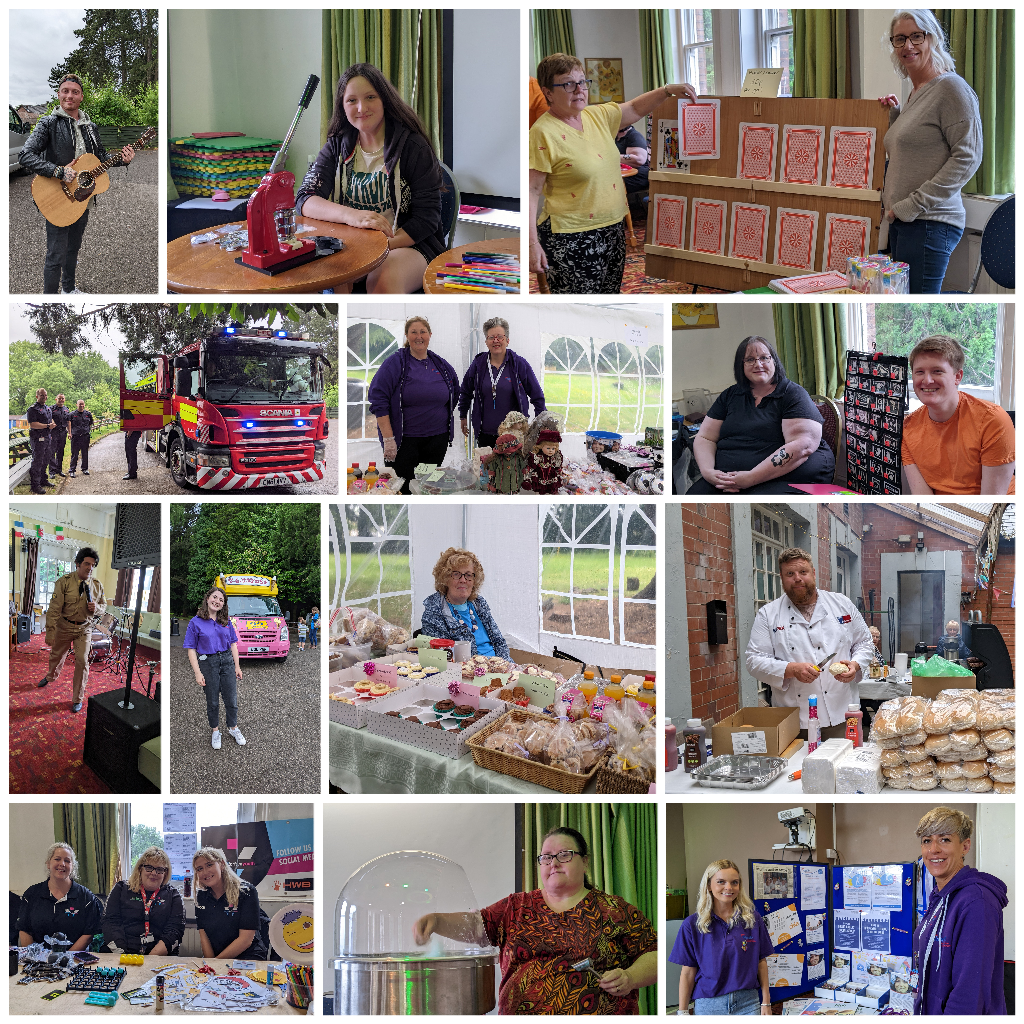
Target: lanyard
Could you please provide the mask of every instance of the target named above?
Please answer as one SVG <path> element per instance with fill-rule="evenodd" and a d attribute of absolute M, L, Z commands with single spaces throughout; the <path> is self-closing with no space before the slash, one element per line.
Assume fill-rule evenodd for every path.
<path fill-rule="evenodd" d="M 158 894 L 159 889 L 154 891 L 151 897 L 147 899 L 145 887 L 140 887 L 142 897 L 144 906 L 144 920 L 145 930 L 144 934 L 148 936 L 150 933 L 150 909 Z"/>
<path fill-rule="evenodd" d="M 502 364 L 495 377 L 492 363 L 489 357 L 487 360 L 487 366 L 491 384 L 492 396 L 492 406 L 496 409 L 496 399 L 497 387 L 505 368 L 505 359 Z"/>
<path fill-rule="evenodd" d="M 479 626 L 479 621 L 474 613 L 471 603 L 467 602 L 467 609 L 470 620 L 470 628 L 474 635 Z M 462 617 L 453 604 L 449 601 L 449 605 L 453 613 L 460 619 L 462 619 Z"/>

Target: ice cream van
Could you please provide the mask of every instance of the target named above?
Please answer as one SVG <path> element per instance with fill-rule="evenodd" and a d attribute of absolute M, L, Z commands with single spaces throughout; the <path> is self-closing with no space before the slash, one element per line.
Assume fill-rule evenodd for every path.
<path fill-rule="evenodd" d="M 275 658 L 282 661 L 287 658 L 290 648 L 287 620 L 277 600 L 278 588 L 276 577 L 269 578 L 259 575 L 221 573 L 213 584 L 227 593 L 228 611 L 238 637 L 238 653 L 241 658 Z"/>

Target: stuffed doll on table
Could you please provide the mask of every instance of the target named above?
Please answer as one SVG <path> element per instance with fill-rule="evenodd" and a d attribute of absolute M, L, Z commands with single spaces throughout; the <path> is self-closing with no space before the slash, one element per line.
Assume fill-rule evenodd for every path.
<path fill-rule="evenodd" d="M 562 439 L 558 430 L 542 430 L 537 437 L 536 445 L 527 457 L 523 480 L 523 488 L 539 494 L 556 494 L 567 482 L 567 477 L 563 467 L 563 457 L 559 447 Z"/>
<path fill-rule="evenodd" d="M 522 441 L 512 433 L 504 433 L 497 438 L 490 455 L 482 456 L 481 461 L 486 465 L 488 472 L 488 490 L 495 493 L 516 494 L 521 490 L 526 459 L 522 451 Z"/>

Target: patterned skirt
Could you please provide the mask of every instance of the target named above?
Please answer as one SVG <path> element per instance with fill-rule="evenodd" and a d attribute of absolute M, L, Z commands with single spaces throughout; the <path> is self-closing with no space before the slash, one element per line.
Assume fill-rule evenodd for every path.
<path fill-rule="evenodd" d="M 548 259 L 547 281 L 552 294 L 620 294 L 626 254 L 624 220 L 612 225 L 583 232 L 561 234 L 553 232 L 549 218 L 538 226 L 538 240 Z"/>

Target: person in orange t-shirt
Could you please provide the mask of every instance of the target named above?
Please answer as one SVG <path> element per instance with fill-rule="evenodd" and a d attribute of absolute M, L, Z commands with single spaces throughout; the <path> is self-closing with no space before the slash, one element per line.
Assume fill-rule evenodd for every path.
<path fill-rule="evenodd" d="M 528 127 L 532 127 L 536 120 L 544 113 L 548 110 L 549 105 L 546 99 L 539 83 L 535 77 L 530 76 L 529 81 L 529 123 Z"/>
<path fill-rule="evenodd" d="M 943 334 L 921 339 L 910 353 L 909 362 L 914 391 L 923 406 L 905 418 L 901 454 L 912 494 L 1006 495 L 1014 493 L 1015 446 L 1013 421 L 1000 406 L 958 390 L 963 377 L 964 351 L 956 340 Z"/>

